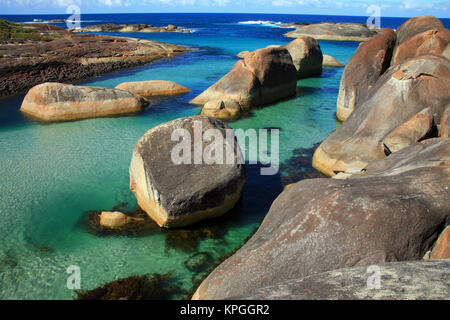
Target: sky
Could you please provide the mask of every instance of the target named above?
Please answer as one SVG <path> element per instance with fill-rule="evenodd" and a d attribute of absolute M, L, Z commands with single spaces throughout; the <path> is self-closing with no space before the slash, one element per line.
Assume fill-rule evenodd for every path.
<path fill-rule="evenodd" d="M 380 8 L 381 16 L 410 17 L 429 14 L 442 18 L 450 18 L 450 1 L 440 0 L 0 0 L 0 14 L 64 14 L 70 5 L 76 5 L 80 7 L 82 13 L 133 13 L 176 12 L 253 13 L 315 14 L 328 15 L 344 15 L 367 16 L 371 14 L 366 11 L 373 4 Z"/>

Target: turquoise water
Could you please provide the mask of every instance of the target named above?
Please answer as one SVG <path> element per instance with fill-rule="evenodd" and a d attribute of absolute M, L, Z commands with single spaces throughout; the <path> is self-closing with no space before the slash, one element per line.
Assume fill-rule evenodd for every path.
<path fill-rule="evenodd" d="M 194 50 L 189 53 L 143 66 L 95 78 L 81 84 L 113 87 L 122 82 L 157 79 L 175 81 L 192 89 L 191 93 L 171 98 L 154 100 L 149 108 L 139 115 L 116 118 L 104 118 L 53 124 L 41 124 L 25 117 L 18 111 L 23 96 L 0 100 L 0 299 L 72 299 L 76 294 L 66 288 L 66 270 L 71 264 L 81 267 L 81 289 L 91 289 L 114 280 L 137 274 L 175 272 L 176 280 L 185 289 L 191 288 L 194 274 L 183 265 L 184 261 L 195 252 L 181 251 L 166 245 L 166 232 L 138 237 L 99 237 L 88 232 L 80 222 L 89 210 L 109 210 L 123 202 L 130 211 L 136 207 L 136 201 L 129 189 L 128 169 L 134 144 L 146 131 L 159 124 L 181 117 L 199 114 L 201 110 L 187 102 L 227 73 L 237 60 L 235 56 L 239 51 L 256 49 L 272 44 L 284 44 L 291 40 L 282 36 L 286 29 L 237 24 L 232 21 L 212 28 L 205 25 L 194 34 L 120 34 L 187 45 Z M 321 77 L 305 79 L 298 82 L 298 97 L 252 112 L 251 116 L 229 124 L 234 128 L 253 129 L 280 127 L 280 161 L 287 164 L 297 148 L 309 148 L 329 135 L 335 128 L 335 108 L 342 68 L 325 68 Z M 259 224 L 288 179 L 286 170 L 276 176 L 260 177 L 258 167 L 249 169 L 247 184 L 242 201 L 229 219 L 217 221 L 225 235 L 220 239 L 205 239 L 200 241 L 197 251 L 208 252 L 217 259 L 238 247 Z M 320 42 L 321 50 L 346 64 L 358 46 L 354 43 Z"/>

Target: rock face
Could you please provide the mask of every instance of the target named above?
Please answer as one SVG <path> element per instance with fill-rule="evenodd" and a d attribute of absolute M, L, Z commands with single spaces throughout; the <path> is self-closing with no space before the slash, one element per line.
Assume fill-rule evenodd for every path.
<path fill-rule="evenodd" d="M 440 127 L 440 136 L 443 137 L 450 138 L 450 105 L 447 105 L 443 114 Z"/>
<path fill-rule="evenodd" d="M 77 120 L 96 117 L 127 114 L 140 111 L 148 104 L 143 98 L 136 96 L 129 92 L 121 90 L 101 87 L 91 87 L 79 86 L 57 83 L 46 83 L 33 87 L 26 95 L 21 106 L 20 110 L 25 113 L 45 121 L 60 121 Z"/>
<path fill-rule="evenodd" d="M 130 167 L 130 188 L 137 198 L 139 206 L 153 219 L 161 226 L 166 228 L 186 226 L 202 220 L 220 216 L 232 209 L 240 197 L 246 180 L 245 166 L 242 162 L 242 155 L 233 132 L 227 125 L 218 119 L 202 116 L 195 116 L 175 120 L 158 126 L 150 130 L 139 140 L 134 149 Z M 202 154 L 211 155 L 214 145 L 218 161 L 211 161 L 211 156 L 206 159 L 202 159 Z M 210 141 L 211 137 L 200 140 L 203 134 L 213 134 L 215 145 Z M 191 150 L 199 150 L 200 159 Z M 182 141 L 185 146 L 186 150 L 179 148 Z M 220 155 L 221 151 L 225 158 L 225 162 Z M 222 137 L 224 143 L 219 143 Z M 225 140 L 227 132 L 229 137 Z M 176 141 L 172 141 L 173 136 Z"/>
<path fill-rule="evenodd" d="M 392 55 L 395 45 L 396 37 L 395 32 L 388 28 L 383 30 L 369 41 L 360 45 L 353 56 L 345 67 L 340 86 L 339 94 L 337 102 L 337 118 L 342 121 L 346 120 L 357 106 L 366 101 L 368 91 L 389 66 Z"/>
<path fill-rule="evenodd" d="M 298 38 L 284 46 L 289 52 L 292 58 L 294 65 L 297 70 L 298 78 L 303 78 L 311 76 L 320 75 L 322 72 L 322 68 L 323 56 L 318 41 L 311 37 L 303 36 Z"/>
<path fill-rule="evenodd" d="M 207 102 L 203 107 L 201 114 L 207 116 L 214 117 L 224 121 L 230 121 L 235 120 L 239 118 L 243 115 L 244 111 L 239 104 L 239 103 L 233 100 L 215 100 Z"/>
<path fill-rule="evenodd" d="M 329 55 L 324 54 L 323 57 L 323 66 L 326 67 L 340 67 L 344 66 L 344 64 L 338 61 L 333 57 Z"/>
<path fill-rule="evenodd" d="M 239 53 L 238 53 L 237 57 L 242 58 L 240 59 L 245 59 L 246 56 L 252 52 L 248 51 L 243 51 Z"/>
<path fill-rule="evenodd" d="M 247 55 L 245 59 L 239 61 L 234 65 L 233 69 L 216 83 L 191 101 L 192 104 L 203 105 L 212 100 L 233 100 L 237 102 L 246 110 L 255 107 L 266 105 L 295 95 L 296 91 L 297 77 L 297 71 L 290 55 L 286 49 L 271 47 L 257 50 Z"/>
<path fill-rule="evenodd" d="M 449 296 L 448 276 L 448 271 L 450 267 L 450 261 L 436 261 L 430 262 L 406 261 L 401 262 L 382 264 L 378 266 L 380 271 L 380 288 L 369 288 L 367 284 L 372 272 L 365 267 L 357 267 L 341 269 L 318 274 L 307 277 L 288 280 L 272 286 L 258 289 L 252 293 L 236 299 L 257 300 L 447 300 Z"/>
<path fill-rule="evenodd" d="M 369 40 L 376 35 L 378 30 L 369 29 L 367 25 L 355 23 L 337 23 L 325 22 L 311 25 L 296 25 L 296 30 L 290 32 L 286 34 L 287 37 L 296 38 L 303 36 L 309 36 L 319 40 L 348 41 L 365 41 Z"/>
<path fill-rule="evenodd" d="M 179 29 L 176 25 L 170 24 L 165 27 L 154 27 L 153 25 L 145 24 L 133 24 L 129 25 L 123 24 L 119 25 L 112 23 L 106 23 L 108 24 L 93 25 L 78 29 L 73 31 L 80 32 L 140 32 L 146 33 L 165 32 L 178 32 L 189 33 L 193 31 L 186 29 Z"/>
<path fill-rule="evenodd" d="M 450 49 L 449 45 L 450 39 L 450 30 L 443 28 L 441 29 L 434 29 L 425 31 L 405 40 L 399 45 L 396 48 L 392 61 L 392 65 L 402 63 L 412 58 L 424 55 L 440 55 L 444 56 L 448 59 L 450 59 Z"/>
<path fill-rule="evenodd" d="M 427 122 L 426 113 L 433 115 L 433 124 L 440 125 L 445 106 L 450 103 L 450 97 L 448 93 L 450 89 L 450 62 L 445 58 L 434 56 L 423 56 L 392 67 L 383 74 L 368 94 L 368 100 L 359 106 L 343 124 L 322 143 L 316 151 L 313 158 L 313 166 L 320 171 L 330 176 L 343 172 L 352 167 L 364 167 L 372 161 L 383 158 L 391 152 L 384 142 L 392 144 L 392 135 L 403 136 L 402 141 L 396 148 L 403 147 L 417 139 L 420 134 L 426 131 Z M 424 106 L 428 107 L 429 111 L 424 110 Z M 420 123 L 420 128 L 415 126 Z M 403 139 L 408 135 L 409 139 Z"/>
<path fill-rule="evenodd" d="M 328 179 L 303 180 L 284 191 L 275 201 L 257 232 L 244 246 L 212 272 L 195 293 L 194 299 L 222 299 L 251 295 L 257 289 L 275 285 L 290 279 L 299 279 L 314 274 L 347 267 L 372 265 L 387 262 L 418 260 L 429 250 L 440 233 L 450 215 L 449 191 L 450 175 L 450 162 L 443 160 L 440 164 L 410 170 L 406 168 L 398 170 L 399 173 L 387 172 L 344 180 Z"/>
<path fill-rule="evenodd" d="M 34 86 L 46 82 L 70 82 L 77 81 L 126 68 L 137 66 L 163 58 L 171 57 L 189 51 L 185 47 L 153 41 L 130 38 L 83 34 L 76 34 L 55 26 L 44 24 L 21 24 L 3 25 L 0 20 L 0 57 L 0 97 L 13 95 L 25 92 Z M 2 32 L 12 27 L 25 29 L 29 39 L 25 40 L 18 37 L 2 39 Z"/>
<path fill-rule="evenodd" d="M 434 260 L 443 259 L 450 259 L 450 228 L 448 225 L 443 232 L 441 234 L 435 244 L 432 250 L 430 255 L 430 259 Z"/>
<path fill-rule="evenodd" d="M 126 215 L 120 212 L 102 212 L 100 215 L 100 225 L 104 226 L 105 227 L 115 229 L 115 228 L 119 228 L 123 226 L 129 222 L 131 220 Z"/>
<path fill-rule="evenodd" d="M 116 89 L 119 89 L 131 92 L 133 94 L 145 97 L 160 96 L 165 96 L 181 94 L 186 93 L 191 90 L 181 85 L 171 81 L 152 80 L 150 81 L 130 82 L 122 83 L 116 86 Z"/>
<path fill-rule="evenodd" d="M 444 29 L 442 22 L 434 16 L 422 16 L 416 17 L 410 19 L 404 23 L 396 30 L 397 36 L 397 44 L 400 45 L 408 39 L 425 31 L 435 29 Z"/>

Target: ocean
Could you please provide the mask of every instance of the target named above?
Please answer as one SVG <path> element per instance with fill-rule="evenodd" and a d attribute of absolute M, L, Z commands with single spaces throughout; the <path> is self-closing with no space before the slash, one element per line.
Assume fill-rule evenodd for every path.
<path fill-rule="evenodd" d="M 194 33 L 122 33 L 112 34 L 185 45 L 192 48 L 191 52 L 168 59 L 163 59 L 146 65 L 93 78 L 80 84 L 113 87 L 125 81 L 158 80 L 172 80 L 193 90 L 189 94 L 168 98 L 154 99 L 151 106 L 139 115 L 120 117 L 92 119 L 74 122 L 42 124 L 24 116 L 18 111 L 24 95 L 0 100 L 0 299 L 71 299 L 76 296 L 74 291 L 67 288 L 67 268 L 72 265 L 80 266 L 82 290 L 92 289 L 114 280 L 134 275 L 172 272 L 174 284 L 188 291 L 200 274 L 187 268 L 185 262 L 201 251 L 216 260 L 237 248 L 260 224 L 274 199 L 279 195 L 285 185 L 306 177 L 313 172 L 310 164 L 312 148 L 328 136 L 339 125 L 335 120 L 336 101 L 343 68 L 324 68 L 322 76 L 299 80 L 297 97 L 251 112 L 251 116 L 229 124 L 234 128 L 251 129 L 280 128 L 280 173 L 274 176 L 261 176 L 257 166 L 248 167 L 248 180 L 242 199 L 233 212 L 225 218 L 209 222 L 214 230 L 221 230 L 213 236 L 203 236 L 187 231 L 189 246 L 176 245 L 178 235 L 164 230 L 150 234 L 126 236 L 101 236 L 91 233 L 83 222 L 89 210 L 111 210 L 119 205 L 124 210 L 133 210 L 138 205 L 129 188 L 128 170 L 134 145 L 143 134 L 154 126 L 177 118 L 200 114 L 200 109 L 188 102 L 228 72 L 238 59 L 235 54 L 245 50 L 253 50 L 275 44 L 284 44 L 293 40 L 282 36 L 291 29 L 273 26 L 266 22 L 365 22 L 367 17 L 251 14 L 87 14 L 81 16 L 82 26 L 112 22 L 119 24 L 144 23 L 160 26 L 171 24 L 196 30 Z M 320 41 L 323 53 L 331 55 L 343 63 L 348 63 L 359 43 Z M 0 16 L 0 18 L 18 22 L 64 18 L 68 15 Z M 381 18 L 382 27 L 398 28 L 408 18 Z M 183 295 L 174 295 L 172 299 L 179 299 Z M 443 19 L 448 28 L 450 19 Z M 64 28 L 65 24 L 54 23 Z"/>

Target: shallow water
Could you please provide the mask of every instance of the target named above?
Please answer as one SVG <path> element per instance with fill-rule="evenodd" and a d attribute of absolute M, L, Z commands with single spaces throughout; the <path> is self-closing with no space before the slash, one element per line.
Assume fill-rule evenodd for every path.
<path fill-rule="evenodd" d="M 281 21 L 253 15 L 237 18 L 220 18 L 218 23 L 211 16 L 209 21 L 196 21 L 192 27 L 197 27 L 197 32 L 190 34 L 119 34 L 186 45 L 193 48 L 192 52 L 169 59 L 165 59 L 143 66 L 91 79 L 82 84 L 113 87 L 122 82 L 157 79 L 175 81 L 192 89 L 191 93 L 171 98 L 152 100 L 152 106 L 139 115 L 116 118 L 103 118 L 55 124 L 42 124 L 25 117 L 18 111 L 23 96 L 0 100 L 0 299 L 72 299 L 75 293 L 66 288 L 66 270 L 71 264 L 81 267 L 81 289 L 91 289 L 116 279 L 138 274 L 175 272 L 177 282 L 185 289 L 191 288 L 194 274 L 184 266 L 184 260 L 197 251 L 208 252 L 215 258 L 219 258 L 242 244 L 243 240 L 260 224 L 275 197 L 281 192 L 283 183 L 290 180 L 285 176 L 299 170 L 290 159 L 298 148 L 309 149 L 329 135 L 335 128 L 335 108 L 342 68 L 325 68 L 322 76 L 298 81 L 298 97 L 252 112 L 251 116 L 229 124 L 234 128 L 253 129 L 280 127 L 280 161 L 286 165 L 278 176 L 260 176 L 258 167 L 249 167 L 248 180 L 242 200 L 230 218 L 218 220 L 224 235 L 217 239 L 202 239 L 196 251 L 185 251 L 168 246 L 165 232 L 139 237 L 112 236 L 100 237 L 89 233 L 80 222 L 88 210 L 110 210 L 122 202 L 130 211 L 136 207 L 136 201 L 129 189 L 128 169 L 134 144 L 146 131 L 159 124 L 181 117 L 199 114 L 201 110 L 187 102 L 227 73 L 237 60 L 236 53 L 245 50 L 252 50 L 270 45 L 288 43 L 290 39 L 283 37 L 284 29 L 261 25 L 239 24 L 238 21 L 259 20 Z M 357 47 L 357 43 L 321 41 L 320 45 L 324 53 L 332 55 L 338 60 L 347 63 Z M 106 22 L 107 18 L 95 17 L 87 20 Z M 161 18 L 161 25 L 176 21 Z M 306 21 L 303 15 L 296 20 L 285 21 Z M 130 18 L 121 17 L 125 24 Z"/>

